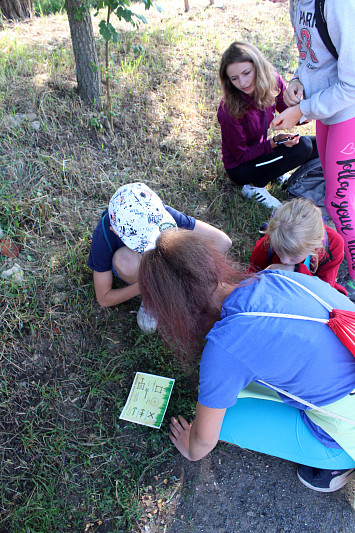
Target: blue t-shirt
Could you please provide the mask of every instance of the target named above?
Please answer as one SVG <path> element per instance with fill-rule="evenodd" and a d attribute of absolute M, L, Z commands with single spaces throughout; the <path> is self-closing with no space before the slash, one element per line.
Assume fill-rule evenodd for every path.
<path fill-rule="evenodd" d="M 355 358 L 326 324 L 284 318 L 244 316 L 237 313 L 251 311 L 285 313 L 320 318 L 330 318 L 327 309 L 305 291 L 282 278 L 292 278 L 311 290 L 334 308 L 355 311 L 355 306 L 350 300 L 319 278 L 292 272 L 266 270 L 258 274 L 256 278 L 233 291 L 225 300 L 222 307 L 221 318 L 207 335 L 207 343 L 203 352 L 200 365 L 200 384 L 199 401 L 202 405 L 213 408 L 228 408 L 236 403 L 239 392 L 252 381 L 262 380 L 319 406 L 327 405 L 344 397 L 355 389 Z M 305 421 L 315 435 L 321 440 L 324 432 L 304 417 Z M 282 396 L 282 401 L 305 410 L 304 405 Z M 274 271 L 283 277 L 275 276 Z"/>
<path fill-rule="evenodd" d="M 110 224 L 108 215 L 106 214 L 103 221 L 106 232 L 111 248 L 108 245 L 105 238 L 102 227 L 102 220 L 100 219 L 93 233 L 93 234 L 88 263 L 89 268 L 98 272 L 112 271 L 112 259 L 115 252 L 120 248 L 124 246 L 123 242 L 115 233 L 110 230 Z M 193 230 L 196 222 L 195 218 L 191 217 L 168 206 L 164 205 L 165 208 L 174 219 L 178 227 L 184 229 Z"/>

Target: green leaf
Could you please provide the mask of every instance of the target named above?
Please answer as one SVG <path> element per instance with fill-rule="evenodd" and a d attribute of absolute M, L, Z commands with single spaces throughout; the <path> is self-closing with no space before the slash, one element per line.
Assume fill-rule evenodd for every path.
<path fill-rule="evenodd" d="M 109 30 L 111 33 L 112 38 L 113 42 L 117 43 L 119 40 L 119 35 L 115 28 L 114 27 L 111 23 L 108 23 L 107 26 Z"/>
<path fill-rule="evenodd" d="M 110 22 L 106 23 L 106 21 L 102 20 L 99 24 L 100 29 L 100 33 L 107 42 L 111 40 L 112 39 L 116 44 L 119 40 L 119 35 L 115 28 L 114 27 Z"/>
<path fill-rule="evenodd" d="M 99 66 L 94 63 L 91 61 L 90 60 L 89 65 L 92 68 L 93 72 L 97 72 L 99 70 Z"/>
<path fill-rule="evenodd" d="M 100 32 L 100 33 L 105 40 L 105 41 L 109 41 L 110 40 L 112 36 L 110 31 L 104 20 L 101 20 L 99 24 Z"/>
<path fill-rule="evenodd" d="M 151 9 L 149 8 L 153 6 L 153 4 L 152 0 L 142 0 L 145 5 L 145 10 Z"/>
<path fill-rule="evenodd" d="M 132 23 L 133 13 L 132 11 L 121 6 L 119 6 L 115 12 L 115 13 L 118 17 L 120 21 L 122 18 L 128 22 Z"/>

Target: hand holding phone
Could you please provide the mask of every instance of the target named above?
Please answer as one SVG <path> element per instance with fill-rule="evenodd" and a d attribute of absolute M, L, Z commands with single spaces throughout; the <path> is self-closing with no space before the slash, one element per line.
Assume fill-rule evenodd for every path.
<path fill-rule="evenodd" d="M 274 140 L 274 141 L 276 145 L 280 145 L 285 143 L 289 141 L 289 140 L 293 140 L 295 138 L 299 136 L 299 134 L 297 134 L 293 135 L 287 136 L 279 140 Z"/>

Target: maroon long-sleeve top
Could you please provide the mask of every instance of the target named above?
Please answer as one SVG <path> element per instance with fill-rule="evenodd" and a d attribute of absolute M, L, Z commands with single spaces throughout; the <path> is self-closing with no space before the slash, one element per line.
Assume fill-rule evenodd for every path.
<path fill-rule="evenodd" d="M 255 103 L 247 94 L 242 97 L 249 103 L 249 107 L 247 111 L 241 119 L 236 119 L 230 116 L 224 104 L 224 99 L 220 103 L 217 115 L 221 128 L 222 144 L 222 158 L 225 169 L 231 169 L 265 154 L 272 152 L 270 141 L 267 138 L 267 132 L 276 111 L 281 112 L 287 108 L 283 100 L 283 94 L 286 87 L 281 77 L 275 73 L 280 91 L 273 105 L 263 110 L 257 108 Z"/>

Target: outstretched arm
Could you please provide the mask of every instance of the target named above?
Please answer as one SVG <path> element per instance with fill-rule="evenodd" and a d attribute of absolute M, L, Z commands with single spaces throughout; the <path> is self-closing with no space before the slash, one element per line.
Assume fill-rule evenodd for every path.
<path fill-rule="evenodd" d="M 183 417 L 179 415 L 178 420 L 172 417 L 170 425 L 170 439 L 183 456 L 191 461 L 196 461 L 201 459 L 209 453 L 216 445 L 218 441 L 222 424 L 226 409 L 216 409 L 206 407 L 197 402 L 196 415 L 194 422 L 190 425 Z"/>

